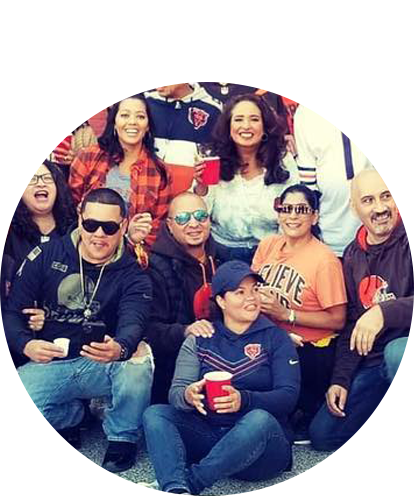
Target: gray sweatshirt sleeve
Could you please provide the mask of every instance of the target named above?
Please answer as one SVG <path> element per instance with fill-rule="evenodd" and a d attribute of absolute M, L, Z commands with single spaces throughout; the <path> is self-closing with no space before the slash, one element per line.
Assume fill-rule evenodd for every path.
<path fill-rule="evenodd" d="M 196 350 L 196 338 L 190 334 L 185 340 L 180 350 L 176 363 L 175 371 L 171 387 L 169 393 L 169 402 L 176 408 L 180 410 L 189 411 L 194 410 L 194 407 L 190 405 L 185 401 L 184 394 L 186 387 L 191 384 L 200 380 L 200 365 Z"/>

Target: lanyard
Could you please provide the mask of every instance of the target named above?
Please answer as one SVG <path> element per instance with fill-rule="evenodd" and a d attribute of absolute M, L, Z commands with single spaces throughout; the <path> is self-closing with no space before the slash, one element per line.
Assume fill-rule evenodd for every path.
<path fill-rule="evenodd" d="M 109 261 L 104 264 L 101 269 L 98 278 L 97 282 L 94 289 L 91 297 L 88 302 L 87 299 L 85 289 L 85 284 L 83 268 L 83 262 L 81 254 L 80 244 L 78 249 L 80 269 L 81 287 L 83 295 L 84 309 L 83 314 L 86 320 L 89 320 L 92 315 L 91 307 L 99 286 L 104 270 Z"/>

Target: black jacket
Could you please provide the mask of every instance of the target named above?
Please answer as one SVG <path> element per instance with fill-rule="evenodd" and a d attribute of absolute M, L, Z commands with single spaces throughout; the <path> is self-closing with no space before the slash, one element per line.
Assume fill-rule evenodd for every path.
<path fill-rule="evenodd" d="M 340 385 L 348 389 L 358 367 L 365 366 L 373 366 L 381 363 L 385 346 L 391 341 L 400 337 L 408 336 L 412 317 L 414 288 L 412 260 L 408 240 L 403 223 L 400 221 L 389 238 L 383 243 L 379 245 L 368 245 L 366 227 L 361 227 L 357 234 L 356 238 L 346 249 L 344 255 L 344 273 L 348 299 L 347 325 L 338 338 L 336 361 L 331 383 Z M 384 327 L 376 339 L 372 350 L 366 357 L 362 357 L 355 351 L 349 351 L 350 338 L 356 322 L 369 308 L 375 304 L 379 304 L 384 315 Z"/>
<path fill-rule="evenodd" d="M 214 256 L 214 242 L 210 236 L 205 247 L 208 259 L 203 272 L 202 264 L 196 259 L 187 253 L 183 247 L 172 237 L 164 222 L 150 255 L 148 272 L 153 283 L 153 299 L 150 320 L 147 327 L 146 337 L 153 350 L 156 364 L 154 384 L 155 398 L 159 401 L 167 401 L 168 390 L 174 370 L 176 357 L 183 342 L 186 327 L 197 320 L 194 310 L 194 295 L 203 285 L 210 283 L 215 267 L 218 263 Z"/>
<path fill-rule="evenodd" d="M 35 338 L 51 341 L 59 337 L 71 338 L 68 358 L 78 357 L 84 338 L 84 296 L 82 291 L 77 243 L 78 239 L 77 231 L 60 239 L 38 246 L 32 250 L 16 274 L 3 317 L 4 325 L 9 346 L 14 352 L 22 354 L 25 346 L 29 341 Z M 113 262 L 107 265 L 103 271 L 100 283 L 91 306 L 91 322 L 103 322 L 106 326 L 106 333 L 128 348 L 128 358 L 135 350 L 143 335 L 143 331 L 150 309 L 152 290 L 149 278 L 142 271 L 133 257 L 121 245 Z M 42 331 L 34 335 L 27 327 L 27 321 L 21 312 L 25 308 L 33 307 L 35 304 L 46 311 L 46 320 Z M 90 299 L 96 285 L 101 268 L 83 261 L 85 290 Z"/>

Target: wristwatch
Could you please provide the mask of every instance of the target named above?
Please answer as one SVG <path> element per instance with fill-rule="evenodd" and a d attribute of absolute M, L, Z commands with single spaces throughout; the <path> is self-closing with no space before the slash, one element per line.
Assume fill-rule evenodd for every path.
<path fill-rule="evenodd" d="M 127 346 L 121 342 L 115 339 L 115 341 L 119 344 L 121 349 L 120 351 L 120 355 L 118 361 L 124 361 L 128 358 L 129 352 L 129 350 Z"/>
<path fill-rule="evenodd" d="M 288 321 L 289 323 L 293 325 L 296 321 L 296 314 L 294 310 L 292 309 L 291 309 L 289 314 Z"/>

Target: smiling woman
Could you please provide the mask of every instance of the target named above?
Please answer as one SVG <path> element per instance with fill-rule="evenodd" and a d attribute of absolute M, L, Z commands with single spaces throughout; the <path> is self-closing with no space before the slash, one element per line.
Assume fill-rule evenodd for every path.
<path fill-rule="evenodd" d="M 137 235 L 134 242 L 145 241 L 148 245 L 152 245 L 158 231 L 161 218 L 165 215 L 170 199 L 170 188 L 169 181 L 165 167 L 155 155 L 153 137 L 151 133 L 152 123 L 149 109 L 144 98 L 140 95 L 135 95 L 113 105 L 109 111 L 105 129 L 97 144 L 81 150 L 73 161 L 70 171 L 69 183 L 75 200 L 78 204 L 88 192 L 94 189 L 106 187 L 116 190 L 123 198 L 128 207 L 131 226 L 142 219 L 144 212 L 149 226 L 142 236 Z M 144 237 L 150 229 L 150 234 Z"/>
<path fill-rule="evenodd" d="M 238 95 L 228 102 L 213 131 L 213 147 L 221 162 L 220 179 L 218 184 L 207 186 L 203 181 L 204 163 L 195 167 L 196 193 L 205 197 L 211 216 L 213 237 L 217 243 L 217 252 L 220 259 L 224 261 L 238 258 L 250 264 L 258 243 L 266 236 L 277 231 L 278 225 L 273 210 L 273 201 L 287 185 L 297 182 L 296 166 L 291 155 L 286 152 L 285 135 L 287 131 L 285 120 L 272 109 L 265 100 L 255 94 Z"/>
<path fill-rule="evenodd" d="M 298 404 L 296 431 L 296 443 L 301 444 L 309 443 L 307 429 L 310 422 L 324 400 L 324 395 L 328 387 L 333 367 L 337 333 L 344 327 L 347 300 L 343 273 L 341 264 L 331 249 L 319 241 L 320 231 L 318 226 L 319 210 L 318 195 L 305 186 L 299 184 L 288 187 L 282 194 L 279 202 L 275 205 L 283 235 L 273 235 L 266 238 L 261 242 L 253 260 L 252 268 L 261 274 L 266 283 L 261 291 L 262 295 L 261 310 L 287 332 L 297 347 L 301 365 L 302 386 Z"/>
<path fill-rule="evenodd" d="M 51 162 L 45 161 L 40 167 L 30 181 L 24 192 L 13 217 L 5 245 L 2 263 L 1 280 L 2 305 L 9 294 L 15 272 L 20 266 L 25 258 L 35 246 L 47 242 L 51 239 L 64 235 L 70 226 L 76 219 L 76 210 L 68 187 L 61 171 Z M 15 364 L 20 365 L 22 359 L 12 354 Z"/>
<path fill-rule="evenodd" d="M 26 256 L 37 244 L 47 242 L 52 238 L 65 234 L 70 225 L 76 220 L 76 212 L 70 192 L 62 173 L 52 162 L 45 161 L 33 176 L 25 190 L 14 214 L 6 241 L 4 253 L 13 261 L 14 268 L 18 268 Z"/>

